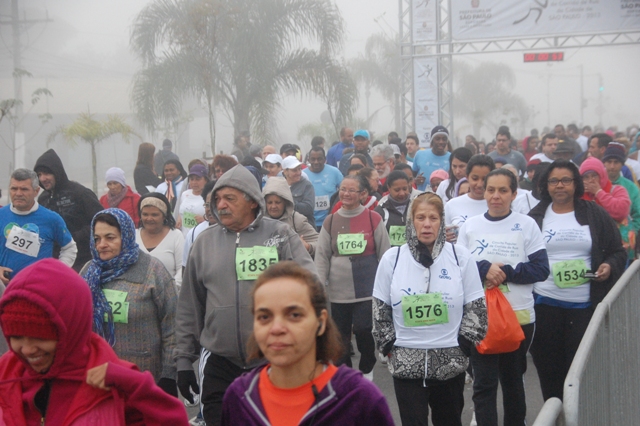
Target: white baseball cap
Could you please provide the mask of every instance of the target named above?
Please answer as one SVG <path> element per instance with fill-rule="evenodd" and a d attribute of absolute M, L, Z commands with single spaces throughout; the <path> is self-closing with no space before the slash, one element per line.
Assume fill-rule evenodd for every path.
<path fill-rule="evenodd" d="M 270 154 L 263 160 L 266 162 L 273 164 L 282 164 L 283 160 L 281 156 L 277 154 Z"/>
<path fill-rule="evenodd" d="M 302 163 L 294 156 L 289 156 L 284 159 L 283 159 L 281 164 L 283 169 L 284 170 L 289 169 L 293 169 L 301 165 Z"/>

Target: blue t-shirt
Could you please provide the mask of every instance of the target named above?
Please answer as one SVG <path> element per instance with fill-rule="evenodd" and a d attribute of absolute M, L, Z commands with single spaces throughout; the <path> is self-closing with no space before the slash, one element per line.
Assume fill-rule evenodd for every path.
<path fill-rule="evenodd" d="M 54 243 L 62 247 L 73 241 L 71 235 L 62 217 L 58 214 L 41 206 L 35 211 L 27 215 L 19 215 L 14 213 L 10 210 L 10 206 L 6 206 L 0 209 L 0 225 L 4 231 L 0 237 L 0 265 L 9 268 L 13 270 L 12 275 L 13 276 L 26 267 L 42 259 L 52 257 L 53 253 Z M 33 257 L 13 250 L 6 247 L 7 238 L 14 225 L 16 225 L 28 231 L 38 234 L 38 238 L 40 243 L 40 248 L 36 257 Z"/>
<path fill-rule="evenodd" d="M 418 187 L 419 190 L 424 191 L 429 183 L 430 174 L 438 169 L 442 169 L 446 171 L 449 169 L 449 161 L 450 153 L 448 152 L 440 156 L 434 155 L 431 149 L 417 151 L 416 155 L 415 155 L 412 168 L 418 175 L 422 173 L 426 180 L 423 184 Z"/>
<path fill-rule="evenodd" d="M 323 171 L 319 173 L 311 172 L 309 168 L 303 170 L 314 187 L 315 193 L 315 198 L 314 215 L 316 226 L 320 227 L 327 216 L 330 208 L 330 197 L 338 190 L 343 178 L 342 173 L 335 167 L 325 164 Z"/>
<path fill-rule="evenodd" d="M 340 141 L 339 143 L 331 147 L 328 151 L 326 157 L 326 164 L 332 166 L 337 167 L 340 160 L 343 154 L 344 149 L 355 147 L 353 144 L 346 145 Z"/>

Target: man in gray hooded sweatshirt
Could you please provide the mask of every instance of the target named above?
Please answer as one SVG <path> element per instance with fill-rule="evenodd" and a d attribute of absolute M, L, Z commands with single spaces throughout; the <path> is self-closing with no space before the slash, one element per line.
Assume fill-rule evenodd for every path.
<path fill-rule="evenodd" d="M 208 425 L 220 425 L 223 395 L 232 381 L 258 364 L 247 362 L 246 344 L 252 331 L 253 319 L 250 292 L 258 275 L 271 264 L 286 260 L 293 260 L 315 274 L 317 269 L 298 235 L 286 224 L 265 216 L 265 203 L 256 179 L 243 165 L 237 165 L 221 176 L 213 190 L 211 210 L 218 223 L 204 230 L 193 243 L 185 270 L 176 316 L 176 334 L 177 346 L 175 354 L 178 372 L 178 387 L 186 400 L 193 401 L 190 389 L 196 392 L 200 390 L 191 364 L 200 356 L 200 380 L 204 419 Z"/>

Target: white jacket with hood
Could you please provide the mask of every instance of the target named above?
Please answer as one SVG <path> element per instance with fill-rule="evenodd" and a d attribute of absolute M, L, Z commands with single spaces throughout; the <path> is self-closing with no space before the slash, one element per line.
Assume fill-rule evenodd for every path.
<path fill-rule="evenodd" d="M 264 216 L 265 204 L 257 180 L 244 166 L 238 165 L 226 172 L 214 186 L 213 193 L 224 187 L 234 188 L 246 194 L 259 205 L 256 219 L 242 231 L 234 232 L 221 224 L 218 212 L 214 205 L 212 211 L 218 222 L 204 230 L 193 243 L 185 271 L 176 314 L 176 336 L 177 346 L 175 355 L 178 371 L 192 370 L 192 364 L 199 356 L 200 348 L 204 347 L 212 353 L 226 358 L 240 367 L 248 368 L 254 365 L 246 362 L 246 343 L 252 331 L 253 322 L 250 293 L 255 280 L 239 280 L 236 273 L 236 249 L 258 246 L 277 247 L 279 261 L 293 260 L 316 275 L 316 267 L 297 234 L 286 224 Z"/>

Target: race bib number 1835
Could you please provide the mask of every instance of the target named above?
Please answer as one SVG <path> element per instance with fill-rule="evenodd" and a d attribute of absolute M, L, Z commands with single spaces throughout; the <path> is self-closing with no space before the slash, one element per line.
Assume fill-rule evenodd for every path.
<path fill-rule="evenodd" d="M 236 272 L 239 280 L 254 280 L 269 266 L 278 262 L 278 257 L 277 248 L 274 246 L 270 247 L 258 246 L 242 248 L 236 248 Z"/>

